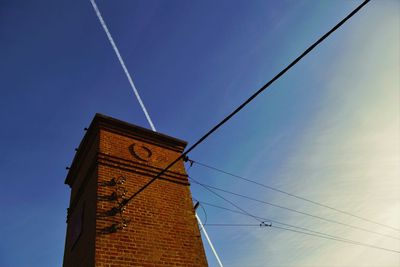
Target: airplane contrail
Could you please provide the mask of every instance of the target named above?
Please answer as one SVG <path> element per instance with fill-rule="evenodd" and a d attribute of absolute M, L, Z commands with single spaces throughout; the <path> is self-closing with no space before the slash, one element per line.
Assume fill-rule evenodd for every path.
<path fill-rule="evenodd" d="M 198 221 L 201 228 L 202 229 L 205 236 L 216 259 L 220 267 L 224 267 L 213 245 L 211 241 L 203 224 L 201 220 L 197 214 L 196 212 L 195 215 L 195 216 Z"/>
<path fill-rule="evenodd" d="M 90 0 L 91 3 L 102 26 L 113 48 L 122 67 L 127 77 L 133 91 L 139 103 L 152 130 L 156 132 L 156 129 L 146 109 L 137 89 L 134 84 L 130 74 L 123 60 L 119 51 L 103 18 L 98 7 L 94 0 Z"/>

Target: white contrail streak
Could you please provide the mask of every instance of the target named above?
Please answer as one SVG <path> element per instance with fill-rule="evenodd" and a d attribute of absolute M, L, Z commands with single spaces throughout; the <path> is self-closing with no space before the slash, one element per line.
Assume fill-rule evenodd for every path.
<path fill-rule="evenodd" d="M 218 262 L 220 267 L 223 267 L 223 265 L 213 245 L 200 219 L 197 214 L 196 212 L 195 214 L 196 218 L 198 221 L 209 244 L 211 249 L 213 252 Z"/>
<path fill-rule="evenodd" d="M 137 89 L 136 88 L 134 84 L 130 74 L 121 56 L 119 51 L 103 18 L 94 0 L 90 0 L 91 3 L 103 28 L 112 46 L 127 77 L 133 91 L 147 119 L 147 120 L 150 125 L 152 130 L 156 131 L 155 127 L 146 109 Z"/>

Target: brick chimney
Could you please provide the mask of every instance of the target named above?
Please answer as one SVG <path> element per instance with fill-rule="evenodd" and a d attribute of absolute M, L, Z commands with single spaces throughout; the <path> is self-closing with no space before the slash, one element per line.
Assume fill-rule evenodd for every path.
<path fill-rule="evenodd" d="M 63 266 L 68 267 L 155 266 L 208 266 L 198 226 L 195 217 L 189 185 L 183 162 L 179 162 L 125 206 L 125 210 L 120 209 L 119 203 L 136 191 L 180 155 L 186 146 L 186 142 L 102 115 L 96 114 L 80 145 L 65 181 L 72 188 L 67 218 L 67 230 Z"/>

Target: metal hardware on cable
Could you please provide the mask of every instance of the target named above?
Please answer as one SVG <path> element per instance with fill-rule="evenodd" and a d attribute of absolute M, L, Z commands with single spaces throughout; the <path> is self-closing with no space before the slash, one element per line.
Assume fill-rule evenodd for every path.
<path fill-rule="evenodd" d="M 313 204 L 322 207 L 344 214 L 348 216 L 354 217 L 361 220 L 393 230 L 400 231 L 400 229 L 366 218 L 362 217 L 340 209 L 332 207 L 327 205 L 307 198 L 285 191 L 281 189 L 270 186 L 250 179 L 215 167 L 186 157 L 185 160 L 190 162 L 191 166 L 194 164 L 203 167 L 234 177 L 239 179 L 262 187 L 282 194 Z"/>

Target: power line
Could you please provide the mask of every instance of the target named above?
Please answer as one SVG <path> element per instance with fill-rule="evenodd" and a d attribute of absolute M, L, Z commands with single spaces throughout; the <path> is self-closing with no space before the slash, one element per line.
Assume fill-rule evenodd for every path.
<path fill-rule="evenodd" d="M 205 189 L 217 196 L 225 201 L 229 203 L 233 206 L 240 210 L 245 214 L 248 216 L 253 218 L 261 223 L 264 223 L 264 221 L 260 220 L 260 218 L 256 216 L 253 215 L 240 207 L 231 201 L 222 196 L 214 191 L 207 187 L 202 185 Z M 196 180 L 191 177 L 189 177 L 189 179 L 198 184 L 201 185 L 201 184 L 196 181 Z"/>
<path fill-rule="evenodd" d="M 317 235 L 325 236 L 331 238 L 345 240 L 349 242 L 354 242 L 358 243 L 360 242 L 356 241 L 339 237 L 321 232 L 313 230 L 303 227 L 293 225 L 275 220 L 265 218 L 251 214 L 231 201 L 224 197 L 219 194 L 213 190 L 202 185 L 203 187 L 213 194 L 217 196 L 230 204 L 236 208 L 240 210 L 240 212 L 223 207 L 212 204 L 205 202 L 201 202 L 204 204 L 215 207 L 225 210 L 244 215 L 255 219 L 260 222 L 262 223 L 257 226 L 267 226 L 271 227 L 273 222 L 274 223 L 306 231 L 314 234 Z M 265 220 L 271 223 L 268 225 L 265 224 Z M 189 178 L 193 181 L 197 181 L 195 179 L 191 178 Z M 209 225 L 211 224 L 206 224 Z"/>
<path fill-rule="evenodd" d="M 204 224 L 207 223 L 207 214 L 205 209 L 204 206 L 197 201 L 198 202 L 194 205 L 195 215 L 195 216 L 200 226 L 200 232 L 203 231 L 205 237 L 214 255 L 220 266 L 221 267 L 223 267 L 223 265 L 219 257 L 218 253 L 217 253 L 213 244 L 207 233 L 206 229 L 204 228 Z M 203 223 L 198 215 L 197 210 L 198 206 L 201 206 L 205 215 L 205 222 Z"/>
<path fill-rule="evenodd" d="M 360 242 L 331 235 L 312 230 L 306 228 L 294 226 L 292 225 L 286 224 L 287 226 L 295 228 L 302 229 L 303 229 L 309 232 L 307 232 L 272 225 L 272 223 L 266 226 L 270 227 L 294 232 L 295 232 L 322 238 L 338 241 L 357 245 L 364 246 L 396 253 L 400 253 L 400 251 L 384 248 L 372 245 L 366 244 Z M 245 213 L 243 214 L 250 217 L 251 217 L 262 223 L 258 227 L 265 225 L 264 221 L 259 220 L 261 217 L 256 216 L 248 212 L 231 201 L 226 198 L 225 198 L 213 190 L 204 186 L 203 187 L 213 194 L 224 200 L 229 203 L 236 208 Z M 275 221 L 276 223 L 281 224 L 285 224 L 280 222 Z M 190 178 L 191 180 L 196 182 L 196 180 L 192 178 Z"/>
<path fill-rule="evenodd" d="M 264 221 L 267 221 L 272 223 L 290 227 L 298 229 L 303 230 L 314 233 L 328 236 L 338 238 L 329 234 L 324 233 L 312 230 L 299 226 L 292 225 L 287 223 L 285 223 L 275 220 L 268 218 L 257 216 L 256 217 Z M 202 204 L 216 208 L 228 211 L 234 213 L 243 215 L 248 216 L 247 214 L 240 211 L 235 210 L 224 207 L 218 205 L 212 204 L 208 202 L 200 201 Z"/>
<path fill-rule="evenodd" d="M 368 244 L 363 243 L 356 241 L 344 239 L 338 238 L 340 239 L 337 239 L 325 236 L 317 235 L 301 231 L 297 230 L 290 229 L 282 227 L 276 226 L 270 226 L 273 228 L 299 233 L 312 236 L 323 238 L 346 243 L 358 245 L 366 247 L 368 247 L 383 250 L 390 252 L 398 253 L 399 255 L 400 251 L 385 248 Z"/>
<path fill-rule="evenodd" d="M 134 83 L 121 55 L 117 47 L 107 26 L 105 22 L 97 5 L 94 0 L 90 0 L 91 3 L 102 26 L 107 36 L 109 41 L 112 46 L 124 72 L 135 95 L 139 103 L 141 108 L 144 113 L 147 120 L 150 125 L 151 129 L 154 131 L 156 131 L 155 127 L 140 96 L 138 91 L 134 84 Z"/>
<path fill-rule="evenodd" d="M 224 174 L 240 179 L 257 185 L 273 191 L 281 193 L 294 198 L 308 202 L 318 206 L 326 208 L 343 214 L 353 217 L 384 227 L 388 228 L 393 230 L 400 231 L 400 229 L 371 220 L 364 217 L 359 216 L 346 211 L 341 210 L 327 205 L 316 201 L 287 192 L 281 189 L 276 188 L 244 177 L 232 173 L 201 162 L 190 159 L 191 165 L 193 163 Z"/>
<path fill-rule="evenodd" d="M 293 228 L 302 230 L 313 233 L 317 234 L 322 235 L 328 236 L 334 238 L 341 238 L 335 236 L 317 231 L 306 228 L 305 227 L 297 226 L 291 224 L 285 223 L 275 220 L 263 217 L 257 216 L 256 217 L 258 218 L 265 221 L 271 222 L 271 226 L 273 222 L 273 224 L 277 224 Z M 202 202 L 204 201 L 200 202 L 203 203 L 205 205 L 211 206 L 216 208 L 243 215 L 248 216 L 247 214 L 242 212 L 224 207 L 213 204 L 206 202 Z M 204 224 L 207 225 L 209 224 Z"/>
<path fill-rule="evenodd" d="M 199 205 L 203 211 L 204 215 L 204 221 L 203 225 L 206 224 L 207 224 L 208 218 L 207 212 L 206 211 L 204 207 L 200 201 L 198 201 L 194 198 L 192 198 L 193 200 L 198 202 Z M 196 211 L 196 206 L 195 209 Z"/>
<path fill-rule="evenodd" d="M 293 232 L 320 238 L 337 241 L 360 246 L 372 248 L 382 250 L 399 254 L 400 252 L 400 251 L 395 250 L 377 246 L 372 245 L 360 242 L 347 239 L 337 238 L 333 238 L 328 236 L 309 233 L 307 232 L 282 227 L 271 225 L 269 227 Z M 260 225 L 252 224 L 207 224 L 204 226 L 213 226 L 232 227 L 260 227 Z"/>
<path fill-rule="evenodd" d="M 229 194 L 237 196 L 253 201 L 271 206 L 282 209 L 287 210 L 291 212 L 307 216 L 328 222 L 332 223 L 337 224 L 351 228 L 366 232 L 382 236 L 398 240 L 400 240 L 400 239 L 392 236 L 373 231 L 364 228 L 349 224 L 341 222 L 320 216 L 301 211 L 283 206 L 272 203 L 262 200 L 258 199 L 248 196 L 229 191 L 224 189 L 201 183 L 191 177 L 188 179 L 190 179 L 195 183 L 203 187 L 203 188 L 212 189 Z"/>
<path fill-rule="evenodd" d="M 123 205 L 127 205 L 130 201 L 144 190 L 180 160 L 185 158 L 189 153 L 206 139 L 246 106 L 271 85 L 309 53 L 317 46 L 340 27 L 360 10 L 371 0 L 366 0 L 362 3 L 343 19 L 330 30 L 326 33 L 310 46 L 300 55 L 270 80 L 227 116 L 212 128 L 190 147 L 154 177 L 144 185 L 140 189 L 134 193 L 121 204 Z"/>
<path fill-rule="evenodd" d="M 253 201 L 272 206 L 278 208 L 286 210 L 303 215 L 311 217 L 328 222 L 337 224 L 342 225 L 347 227 L 374 234 L 390 238 L 398 240 L 400 240 L 400 239 L 392 236 L 373 231 L 364 228 L 349 224 L 330 219 L 304 212 L 294 209 L 279 205 L 251 197 L 233 192 L 220 188 L 204 184 L 197 181 L 192 177 L 188 178 L 190 179 L 195 183 L 203 187 L 203 188 L 207 188 L 207 190 L 212 189 L 229 194 L 237 196 L 248 199 Z"/>

